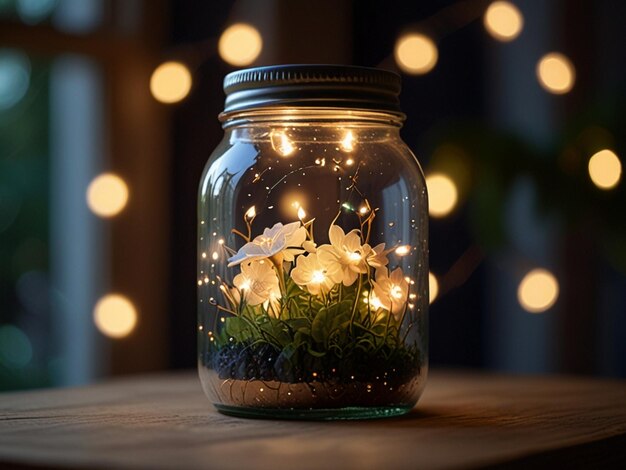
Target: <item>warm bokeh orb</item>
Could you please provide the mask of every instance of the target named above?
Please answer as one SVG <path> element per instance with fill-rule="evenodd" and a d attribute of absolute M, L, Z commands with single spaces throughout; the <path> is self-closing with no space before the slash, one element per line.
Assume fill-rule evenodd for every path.
<path fill-rule="evenodd" d="M 575 81 L 575 70 L 571 61 L 565 55 L 558 53 L 550 53 L 541 58 L 537 66 L 536 72 L 540 85 L 547 91 L 554 94 L 564 94 L 568 92 L 573 88 Z"/>
<path fill-rule="evenodd" d="M 506 1 L 495 1 L 486 10 L 483 21 L 486 29 L 492 37 L 500 41 L 506 42 L 514 40 L 521 33 L 523 26 L 523 16 L 517 7 L 511 3 Z"/>
<path fill-rule="evenodd" d="M 601 189 L 608 190 L 614 188 L 619 182 L 621 178 L 622 166 L 618 157 L 612 150 L 604 149 L 594 154 L 590 159 L 588 165 L 588 170 L 590 178 L 595 185 Z"/>
<path fill-rule="evenodd" d="M 531 313 L 540 313 L 546 311 L 554 305 L 558 297 L 559 291 L 558 281 L 552 273 L 544 269 L 534 269 L 526 274 L 520 283 L 518 289 L 518 300 L 523 309 Z"/>
<path fill-rule="evenodd" d="M 439 284 L 437 279 L 435 275 L 431 272 L 429 272 L 429 303 L 433 303 L 436 298 L 437 298 L 439 290 Z"/>
<path fill-rule="evenodd" d="M 128 188 L 124 180 L 115 174 L 109 173 L 105 173 L 94 178 L 88 187 L 86 197 L 88 206 L 93 213 L 101 217 L 112 217 L 120 213 L 126 206 L 128 199 Z"/>
<path fill-rule="evenodd" d="M 238 23 L 232 25 L 225 30 L 220 37 L 218 45 L 218 51 L 221 58 L 226 62 L 235 66 L 244 66 L 252 64 L 259 56 L 263 47 L 263 43 L 261 35 L 257 29 L 249 24 L 242 23 Z"/>
<path fill-rule="evenodd" d="M 121 338 L 130 334 L 136 326 L 138 317 L 136 309 L 132 302 L 127 298 L 118 294 L 108 294 L 100 299 L 97 303 L 94 309 L 94 321 L 99 331 L 106 336 L 113 338 Z"/>
<path fill-rule="evenodd" d="M 448 176 L 441 173 L 434 173 L 426 177 L 426 183 L 428 192 L 429 204 L 429 212 L 432 217 L 446 217 L 455 207 L 458 200 L 458 192 L 455 182 Z"/>
<path fill-rule="evenodd" d="M 410 74 L 425 74 L 432 70 L 436 65 L 438 58 L 438 51 L 436 46 L 432 39 L 422 34 L 415 33 L 411 33 L 402 36 L 397 40 L 394 53 L 395 61 L 403 72 Z"/>
<path fill-rule="evenodd" d="M 192 85 L 192 78 L 191 73 L 185 65 L 179 62 L 170 61 L 162 64 L 153 71 L 150 82 L 150 90 L 155 99 L 163 103 L 175 103 L 181 101 L 188 95 Z"/>

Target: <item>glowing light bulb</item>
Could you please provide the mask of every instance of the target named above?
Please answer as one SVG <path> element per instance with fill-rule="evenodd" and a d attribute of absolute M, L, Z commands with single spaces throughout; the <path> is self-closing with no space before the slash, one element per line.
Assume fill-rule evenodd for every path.
<path fill-rule="evenodd" d="M 429 303 L 432 304 L 436 299 L 438 295 L 439 289 L 439 285 L 437 277 L 431 272 L 429 272 Z"/>
<path fill-rule="evenodd" d="M 306 217 L 306 213 L 302 207 L 299 207 L 297 213 L 299 219 L 302 220 Z"/>
<path fill-rule="evenodd" d="M 552 273 L 544 269 L 534 269 L 526 274 L 520 283 L 518 289 L 518 300 L 521 306 L 530 313 L 539 313 L 547 310 L 554 305 L 558 297 L 559 291 L 559 287 L 558 282 Z"/>
<path fill-rule="evenodd" d="M 314 271 L 310 282 L 318 284 L 324 282 L 325 278 L 323 271 L 317 270 L 315 271 Z"/>
<path fill-rule="evenodd" d="M 152 74 L 150 82 L 150 90 L 155 99 L 163 103 L 175 103 L 181 101 L 188 95 L 192 85 L 192 77 L 188 68 L 182 63 L 173 61 L 169 61 L 162 64 L 156 68 Z"/>
<path fill-rule="evenodd" d="M 403 298 L 402 297 L 402 288 L 399 286 L 394 284 L 390 290 L 390 292 L 391 296 L 397 299 Z"/>
<path fill-rule="evenodd" d="M 121 338 L 130 334 L 136 326 L 138 317 L 136 309 L 132 302 L 124 296 L 117 294 L 108 294 L 100 299 L 94 307 L 94 322 L 101 333 L 112 338 Z"/>
<path fill-rule="evenodd" d="M 484 25 L 487 31 L 496 39 L 505 42 L 511 41 L 517 37 L 521 32 L 523 27 L 523 16 L 517 7 L 508 1 L 494 1 L 487 9 L 484 16 Z"/>
<path fill-rule="evenodd" d="M 251 206 L 247 211 L 245 214 L 245 217 L 250 220 L 254 218 L 256 215 L 256 213 L 255 206 Z"/>
<path fill-rule="evenodd" d="M 262 37 L 258 30 L 249 24 L 241 23 L 236 23 L 227 28 L 220 37 L 218 44 L 218 52 L 221 58 L 226 62 L 235 66 L 244 66 L 253 63 L 258 57 L 262 51 L 263 43 Z"/>
<path fill-rule="evenodd" d="M 612 150 L 604 149 L 594 154 L 590 159 L 588 165 L 588 170 L 590 178 L 597 187 L 604 190 L 608 190 L 614 188 L 619 182 L 621 178 L 622 166 L 618 157 Z"/>
<path fill-rule="evenodd" d="M 549 53 L 541 58 L 537 65 L 536 73 L 540 84 L 546 91 L 555 94 L 564 94 L 568 92 L 573 88 L 575 80 L 575 70 L 573 65 L 567 57 L 559 53 Z"/>
<path fill-rule="evenodd" d="M 213 260 L 217 260 L 219 259 L 219 255 L 218 252 L 213 252 L 212 254 L 212 258 Z"/>
<path fill-rule="evenodd" d="M 457 188 L 453 180 L 445 174 L 438 173 L 434 173 L 426 177 L 426 183 L 428 191 L 429 203 L 429 212 L 432 217 L 443 217 L 449 214 L 456 206 L 458 199 L 458 193 Z"/>
<path fill-rule="evenodd" d="M 280 156 L 286 157 L 290 155 L 295 151 L 295 147 L 285 132 L 281 131 L 273 131 L 270 136 L 270 139 L 272 147 Z"/>
<path fill-rule="evenodd" d="M 378 297 L 373 293 L 372 292 L 369 298 L 369 304 L 373 309 L 377 310 L 383 307 L 382 303 Z"/>
<path fill-rule="evenodd" d="M 394 53 L 395 60 L 399 67 L 405 72 L 409 74 L 425 74 L 432 70 L 436 65 L 438 58 L 438 51 L 434 42 L 428 37 L 422 34 L 411 33 L 401 36 L 396 43 Z"/>
<path fill-rule="evenodd" d="M 397 248 L 396 247 L 395 253 L 399 256 L 405 256 L 408 254 L 409 254 L 411 248 L 410 245 L 404 245 Z"/>
<path fill-rule="evenodd" d="M 348 130 L 345 135 L 341 142 L 340 146 L 343 151 L 347 152 L 351 152 L 354 150 L 354 146 L 355 138 L 351 130 Z M 350 163 L 349 164 L 347 160 L 346 165 L 350 165 L 354 162 Z"/>
<path fill-rule="evenodd" d="M 123 179 L 116 175 L 111 173 L 103 173 L 92 180 L 87 189 L 86 196 L 88 206 L 93 213 L 101 217 L 112 217 L 120 213 L 126 206 L 128 199 L 128 189 L 126 184 Z"/>
<path fill-rule="evenodd" d="M 359 210 L 359 213 L 362 215 L 364 215 L 369 211 L 367 207 L 366 206 L 362 206 Z"/>

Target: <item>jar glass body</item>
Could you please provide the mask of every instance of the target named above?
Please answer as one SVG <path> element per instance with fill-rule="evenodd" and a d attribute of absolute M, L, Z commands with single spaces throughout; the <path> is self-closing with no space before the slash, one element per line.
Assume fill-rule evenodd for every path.
<path fill-rule="evenodd" d="M 427 195 L 423 175 L 417 160 L 399 136 L 400 120 L 386 113 L 339 110 L 279 109 L 245 114 L 225 120 L 225 138 L 210 157 L 200 183 L 198 213 L 198 366 L 203 388 L 209 399 L 221 412 L 243 416 L 328 419 L 387 416 L 404 413 L 415 405 L 424 387 L 427 373 L 428 297 Z"/>

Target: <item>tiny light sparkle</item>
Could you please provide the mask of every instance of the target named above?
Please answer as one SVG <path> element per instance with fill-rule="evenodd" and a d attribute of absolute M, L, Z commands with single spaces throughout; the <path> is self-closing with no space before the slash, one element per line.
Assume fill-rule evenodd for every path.
<path fill-rule="evenodd" d="M 409 245 L 404 245 L 397 248 L 396 247 L 395 253 L 399 256 L 405 256 L 410 253 L 411 246 Z"/>
<path fill-rule="evenodd" d="M 354 146 L 355 138 L 351 130 L 348 130 L 345 134 L 344 138 L 342 140 L 340 145 L 342 150 L 345 152 L 351 152 L 354 150 Z"/>
<path fill-rule="evenodd" d="M 270 140 L 272 147 L 280 156 L 285 157 L 292 155 L 295 150 L 295 147 L 292 142 L 289 138 L 284 131 L 273 131 L 270 135 Z"/>

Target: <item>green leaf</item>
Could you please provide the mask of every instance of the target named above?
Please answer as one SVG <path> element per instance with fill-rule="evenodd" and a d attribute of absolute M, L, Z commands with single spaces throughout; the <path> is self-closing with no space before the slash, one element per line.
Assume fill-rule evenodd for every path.
<path fill-rule="evenodd" d="M 323 307 L 317 314 L 314 318 L 311 325 L 311 335 L 315 341 L 321 343 L 325 343 L 328 336 L 329 330 L 329 310 Z"/>

